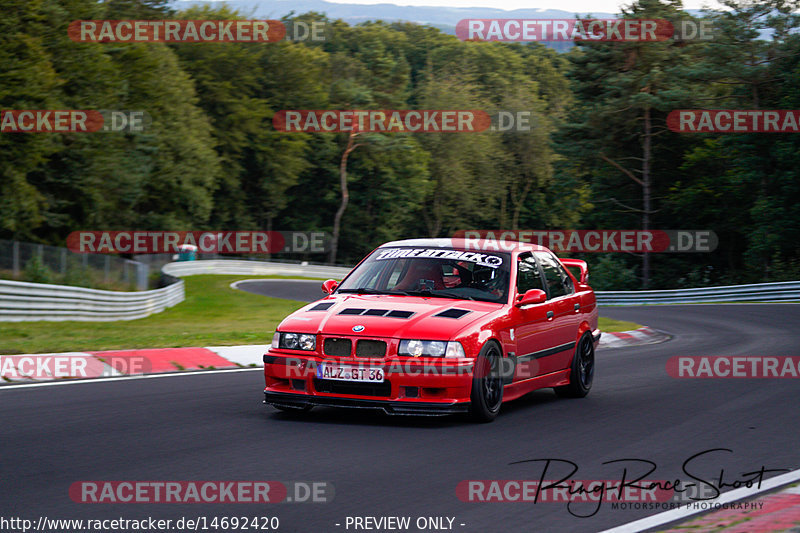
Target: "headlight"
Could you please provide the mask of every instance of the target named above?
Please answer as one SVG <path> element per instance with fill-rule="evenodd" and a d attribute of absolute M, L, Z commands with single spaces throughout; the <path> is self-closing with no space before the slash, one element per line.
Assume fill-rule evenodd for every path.
<path fill-rule="evenodd" d="M 421 356 L 424 352 L 425 343 L 420 340 L 402 340 L 400 344 L 398 352 L 399 355 L 405 355 L 410 356 L 417 357 Z"/>
<path fill-rule="evenodd" d="M 300 349 L 308 351 L 313 351 L 316 347 L 316 335 L 300 335 L 299 341 Z"/>
<path fill-rule="evenodd" d="M 457 342 L 434 341 L 418 340 L 415 339 L 411 340 L 401 340 L 398 349 L 398 355 L 417 357 L 423 356 L 434 357 L 461 358 L 465 358 L 465 353 L 461 344 Z"/>
<path fill-rule="evenodd" d="M 275 333 L 278 338 L 277 345 L 281 348 L 297 350 L 312 351 L 316 349 L 316 335 L 310 334 L 286 333 Z M 273 338 L 273 346 L 275 346 L 275 338 Z"/>

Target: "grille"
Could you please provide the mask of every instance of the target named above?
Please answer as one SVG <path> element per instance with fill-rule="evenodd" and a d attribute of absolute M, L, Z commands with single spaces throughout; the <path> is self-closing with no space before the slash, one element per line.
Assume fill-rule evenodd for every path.
<path fill-rule="evenodd" d="M 325 355 L 344 357 L 348 357 L 351 355 L 352 347 L 352 343 L 350 339 L 340 338 L 325 338 L 323 346 Z"/>
<path fill-rule="evenodd" d="M 387 348 L 386 343 L 382 341 L 370 340 L 358 340 L 356 346 L 356 356 L 368 358 L 381 358 L 385 356 Z"/>
<path fill-rule="evenodd" d="M 307 310 L 310 311 L 323 311 L 328 309 L 334 305 L 335 305 L 335 302 L 328 302 L 324 303 L 321 303 Z"/>
<path fill-rule="evenodd" d="M 389 312 L 386 316 L 388 317 L 397 318 L 408 318 L 414 314 L 414 313 L 410 311 L 406 311 L 394 310 Z"/>
<path fill-rule="evenodd" d="M 314 378 L 314 386 L 317 392 L 366 396 L 385 397 L 389 397 L 391 393 L 391 383 L 387 381 L 380 383 L 348 382 L 332 380 L 325 380 Z"/>
<path fill-rule="evenodd" d="M 388 313 L 389 311 L 390 310 L 380 309 L 370 309 L 363 313 L 363 316 L 382 316 Z"/>

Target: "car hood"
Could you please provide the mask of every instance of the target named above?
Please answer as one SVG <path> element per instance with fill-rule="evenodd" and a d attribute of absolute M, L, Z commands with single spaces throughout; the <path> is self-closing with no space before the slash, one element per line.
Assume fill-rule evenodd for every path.
<path fill-rule="evenodd" d="M 458 331 L 483 318 L 502 309 L 502 304 L 446 298 L 384 295 L 362 295 L 348 294 L 329 297 L 310 304 L 288 316 L 278 327 L 279 331 L 317 334 L 393 338 L 418 338 L 428 340 L 448 340 L 453 338 Z"/>

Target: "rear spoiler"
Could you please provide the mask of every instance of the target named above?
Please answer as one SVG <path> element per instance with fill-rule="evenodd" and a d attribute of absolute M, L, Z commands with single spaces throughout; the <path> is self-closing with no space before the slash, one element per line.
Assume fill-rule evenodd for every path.
<path fill-rule="evenodd" d="M 582 260 L 578 259 L 573 259 L 559 258 L 560 262 L 566 267 L 576 267 L 580 269 L 580 273 L 579 282 L 586 285 L 588 277 L 588 267 L 586 262 Z"/>

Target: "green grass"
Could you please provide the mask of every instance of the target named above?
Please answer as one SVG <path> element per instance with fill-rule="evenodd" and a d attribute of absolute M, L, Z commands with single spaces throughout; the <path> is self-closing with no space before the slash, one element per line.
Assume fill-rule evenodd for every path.
<path fill-rule="evenodd" d="M 256 344 L 269 344 L 276 325 L 287 315 L 306 304 L 300 302 L 266 297 L 230 289 L 231 282 L 246 279 L 278 278 L 278 276 L 195 275 L 184 278 L 186 291 L 185 301 L 163 312 L 139 320 L 107 322 L 5 322 L 0 330 L 0 354 L 31 353 L 121 349 Z M 637 329 L 638 324 L 599 317 L 599 329 L 607 332 Z"/>
<path fill-rule="evenodd" d="M 626 321 L 616 320 L 601 316 L 598 320 L 598 327 L 603 332 L 613 332 L 630 331 L 642 327 L 642 325 Z"/>
<path fill-rule="evenodd" d="M 0 354 L 31 353 L 119 349 L 255 344 L 268 344 L 276 326 L 286 315 L 303 306 L 303 302 L 265 297 L 231 289 L 229 285 L 236 280 L 268 278 L 272 277 L 212 275 L 196 275 L 184 278 L 186 293 L 185 301 L 163 312 L 139 320 L 107 322 L 5 322 L 0 329 Z"/>

